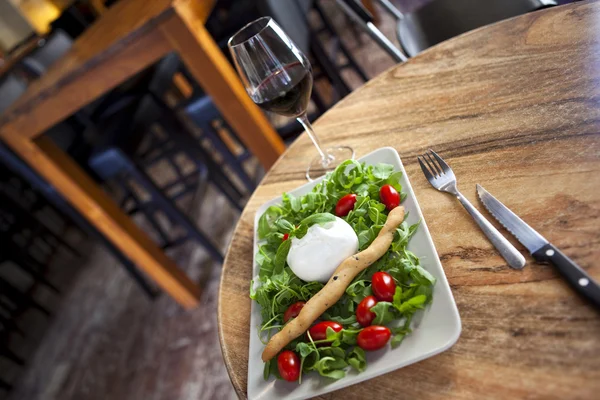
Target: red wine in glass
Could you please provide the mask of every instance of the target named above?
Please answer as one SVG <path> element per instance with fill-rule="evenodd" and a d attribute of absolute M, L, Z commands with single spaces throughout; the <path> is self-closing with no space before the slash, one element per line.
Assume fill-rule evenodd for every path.
<path fill-rule="evenodd" d="M 256 87 L 253 99 L 255 103 L 265 110 L 289 117 L 297 117 L 306 112 L 311 94 L 313 81 L 311 72 L 299 62 L 295 62 L 285 66 L 268 77 L 264 80 Z"/>
<path fill-rule="evenodd" d="M 306 172 L 307 179 L 312 180 L 332 170 L 344 160 L 354 158 L 354 151 L 349 146 L 338 146 L 323 148 L 307 116 L 307 110 L 313 83 L 312 70 L 309 60 L 271 17 L 263 17 L 246 25 L 229 39 L 228 45 L 232 58 L 249 95 L 259 107 L 277 114 L 295 118 L 303 127 L 319 154 L 311 161 Z"/>

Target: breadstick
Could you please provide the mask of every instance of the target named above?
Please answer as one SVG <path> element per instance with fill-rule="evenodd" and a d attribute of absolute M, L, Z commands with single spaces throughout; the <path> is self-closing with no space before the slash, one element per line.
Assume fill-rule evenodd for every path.
<path fill-rule="evenodd" d="M 392 242 L 396 228 L 402 223 L 405 214 L 403 206 L 399 206 L 390 211 L 386 221 L 378 235 L 368 248 L 347 258 L 339 265 L 326 285 L 305 304 L 298 316 L 284 326 L 282 330 L 270 339 L 262 354 L 262 362 L 267 362 L 280 352 L 287 344 L 308 330 L 312 323 L 330 307 L 340 299 L 349 285 L 358 274 L 380 258 L 385 254 Z"/>

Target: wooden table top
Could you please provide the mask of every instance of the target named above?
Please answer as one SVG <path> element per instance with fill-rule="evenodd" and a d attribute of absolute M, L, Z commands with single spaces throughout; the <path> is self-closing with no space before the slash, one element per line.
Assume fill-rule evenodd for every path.
<path fill-rule="evenodd" d="M 51 67 L 47 74 L 31 84 L 26 93 L 17 100 L 15 104 L 0 117 L 0 126 L 14 119 L 27 113 L 40 102 L 52 95 L 56 88 L 64 85 L 90 69 L 99 61 L 111 52 L 117 51 L 136 38 L 149 31 L 173 13 L 172 5 L 192 0 L 128 0 L 120 2 L 106 11 L 95 23 L 78 38 L 73 47 L 63 58 Z M 198 7 L 203 8 L 207 17 L 216 0 L 203 0 L 198 3 Z"/>
<path fill-rule="evenodd" d="M 463 193 L 483 212 L 475 194 L 475 183 L 481 184 L 600 281 L 600 49 L 600 2 L 583 2 L 532 13 L 471 32 L 439 45 L 377 77 L 339 103 L 314 125 L 325 145 L 344 144 L 352 146 L 360 157 L 382 146 L 393 146 L 399 152 L 425 217 L 456 300 L 464 327 L 460 339 L 449 351 L 369 381 L 329 394 L 323 398 L 361 399 L 365 398 L 430 399 L 512 398 L 569 399 L 597 398 L 600 388 L 600 314 L 576 295 L 551 266 L 537 264 L 519 243 L 503 232 L 527 256 L 527 265 L 521 272 L 509 268 L 455 198 L 432 189 L 422 174 L 415 156 L 433 147 L 452 167 Z M 240 397 L 246 397 L 250 310 L 249 285 L 252 273 L 253 220 L 256 209 L 265 202 L 306 182 L 303 175 L 308 162 L 316 153 L 305 134 L 295 142 L 268 173 L 246 207 L 237 226 L 223 268 L 218 311 L 221 346 L 232 382 Z"/>

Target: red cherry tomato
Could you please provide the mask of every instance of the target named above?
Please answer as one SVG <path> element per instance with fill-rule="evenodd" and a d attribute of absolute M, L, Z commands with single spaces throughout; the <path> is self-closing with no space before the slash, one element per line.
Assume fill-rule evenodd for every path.
<path fill-rule="evenodd" d="M 287 323 L 289 320 L 298 316 L 301 310 L 305 304 L 305 302 L 301 301 L 300 301 L 293 304 L 288 307 L 284 314 L 284 323 Z"/>
<path fill-rule="evenodd" d="M 279 373 L 282 378 L 287 381 L 294 381 L 298 380 L 300 373 L 300 360 L 298 356 L 295 352 L 289 350 L 285 350 L 279 354 L 277 362 Z"/>
<path fill-rule="evenodd" d="M 335 209 L 335 214 L 339 217 L 343 217 L 347 215 L 352 211 L 357 200 L 356 194 L 351 193 L 342 197 L 337 203 Z"/>
<path fill-rule="evenodd" d="M 396 287 L 396 285 L 392 277 L 386 272 L 377 272 L 373 275 L 371 283 L 373 292 L 375 296 L 379 301 L 383 301 L 392 302 Z"/>
<path fill-rule="evenodd" d="M 357 307 L 356 312 L 356 316 L 357 320 L 361 326 L 366 327 L 370 325 L 375 317 L 376 317 L 375 313 L 370 311 L 371 307 L 377 304 L 377 299 L 373 296 L 367 296 L 361 301 Z"/>
<path fill-rule="evenodd" d="M 313 326 L 309 329 L 309 333 L 313 341 L 318 341 L 327 339 L 326 334 L 327 328 L 330 327 L 336 332 L 342 331 L 343 327 L 339 324 L 332 321 L 324 321 L 319 323 L 318 323 Z"/>
<path fill-rule="evenodd" d="M 382 326 L 373 325 L 365 328 L 358 334 L 357 338 L 357 342 L 358 346 L 364 350 L 368 351 L 372 351 L 380 349 L 384 347 L 387 343 L 391 336 L 391 332 L 389 328 Z"/>
<path fill-rule="evenodd" d="M 282 241 L 285 241 L 289 239 L 289 233 L 285 233 L 283 236 Z"/>
<path fill-rule="evenodd" d="M 396 189 L 392 186 L 388 184 L 381 186 L 380 193 L 380 198 L 381 202 L 385 205 L 388 210 L 391 210 L 396 207 L 400 204 L 400 196 Z"/>

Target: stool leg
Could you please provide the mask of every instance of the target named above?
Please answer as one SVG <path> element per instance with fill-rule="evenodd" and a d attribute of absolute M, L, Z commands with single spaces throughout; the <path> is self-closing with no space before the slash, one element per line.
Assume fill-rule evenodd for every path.
<path fill-rule="evenodd" d="M 214 259 L 222 263 L 223 261 L 223 256 L 213 243 L 202 233 L 198 229 L 195 224 L 170 201 L 151 180 L 148 176 L 134 165 L 130 163 L 129 168 L 129 172 L 133 179 L 142 185 L 150 194 L 152 198 L 165 213 L 171 218 L 182 225 L 204 246 Z"/>
<path fill-rule="evenodd" d="M 8 383 L 1 379 L 0 380 L 0 388 L 4 389 L 6 391 L 11 391 L 12 389 L 12 385 L 8 384 Z"/>
<path fill-rule="evenodd" d="M 204 163 L 210 172 L 217 175 L 221 181 L 220 183 L 214 182 L 217 186 L 240 211 L 242 208 L 237 199 L 244 197 L 230 179 L 222 172 L 222 168 L 207 155 L 188 129 L 178 118 L 173 111 L 159 99 L 154 98 L 155 102 L 163 109 L 163 118 L 162 122 L 165 126 L 166 130 L 171 134 L 172 139 L 179 143 L 192 160 L 197 163 L 198 168 L 200 168 L 197 157 L 204 161 Z M 192 115 L 190 115 L 195 123 L 202 128 L 219 151 L 238 175 L 250 192 L 255 189 L 255 185 L 246 173 L 237 159 L 222 142 L 214 130 L 202 121 Z M 224 185 L 231 186 L 235 193 L 232 198 L 228 190 L 223 191 Z"/>
<path fill-rule="evenodd" d="M 15 363 L 22 366 L 26 364 L 25 363 L 23 359 L 18 356 L 13 352 L 5 346 L 1 346 L 3 347 L 0 347 L 0 354 L 1 354 Z"/>
<path fill-rule="evenodd" d="M 11 330 L 16 332 L 22 337 L 26 337 L 25 333 L 12 319 L 4 317 L 4 316 L 0 314 L 0 322 L 6 331 Z"/>
<path fill-rule="evenodd" d="M 32 307 L 37 309 L 41 312 L 47 315 L 51 315 L 50 311 L 34 300 L 30 297 L 20 292 L 20 291 L 3 279 L 0 278 L 0 288 L 4 294 L 5 292 L 9 298 L 16 298 L 20 301 L 27 304 Z"/>
<path fill-rule="evenodd" d="M 173 139 L 179 143 L 183 150 L 196 164 L 199 169 L 201 164 L 208 168 L 210 179 L 228 199 L 240 212 L 243 208 L 239 201 L 243 196 L 242 194 L 226 175 L 218 164 L 212 160 L 210 156 L 206 154 L 199 144 L 195 141 L 191 135 L 182 125 L 178 120 L 176 125 L 172 126 L 171 135 Z M 176 129 L 180 127 L 183 129 Z"/>

